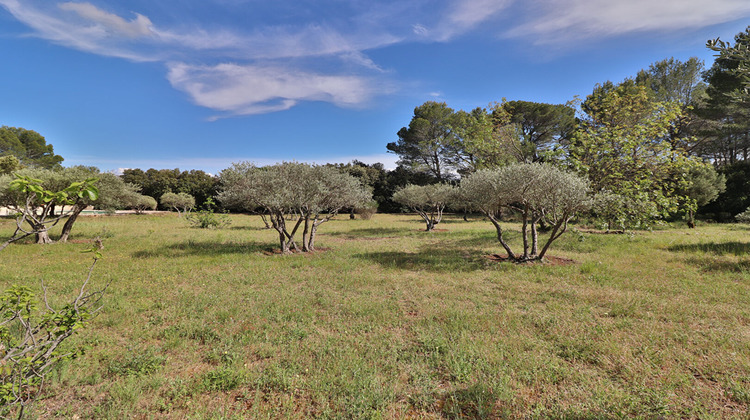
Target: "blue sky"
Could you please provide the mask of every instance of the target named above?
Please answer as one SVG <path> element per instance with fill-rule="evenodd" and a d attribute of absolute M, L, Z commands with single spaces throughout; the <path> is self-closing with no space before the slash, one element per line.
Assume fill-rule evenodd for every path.
<path fill-rule="evenodd" d="M 385 144 L 396 140 L 396 132 L 408 123 L 415 107 L 429 100 L 446 101 L 452 108 L 469 110 L 502 99 L 560 103 L 590 93 L 597 82 L 619 81 L 658 60 L 674 57 L 683 61 L 694 55 L 712 64 L 712 52 L 705 48 L 705 40 L 719 36 L 728 41 L 750 23 L 750 1 L 744 0 L 351 0 L 141 0 L 113 1 L 0 0 L 0 124 L 36 130 L 65 158 L 64 165 L 95 165 L 104 170 L 139 167 L 201 169 L 215 173 L 236 161 L 249 160 L 262 165 L 284 160 L 316 162 L 379 161 L 391 168 L 397 157 L 386 153 Z"/>

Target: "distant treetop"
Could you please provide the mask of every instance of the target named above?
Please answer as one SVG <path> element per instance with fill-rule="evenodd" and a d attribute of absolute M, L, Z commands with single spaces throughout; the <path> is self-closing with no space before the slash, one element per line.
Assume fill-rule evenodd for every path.
<path fill-rule="evenodd" d="M 52 145 L 47 143 L 44 137 L 35 131 L 22 128 L 3 126 L 0 129 L 0 156 L 15 156 L 20 161 L 22 165 L 40 168 L 49 169 L 60 167 L 64 157 L 55 154 Z"/>

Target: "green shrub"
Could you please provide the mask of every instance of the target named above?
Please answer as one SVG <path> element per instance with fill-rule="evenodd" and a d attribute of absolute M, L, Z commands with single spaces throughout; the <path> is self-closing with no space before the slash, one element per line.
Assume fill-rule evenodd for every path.
<path fill-rule="evenodd" d="M 226 227 L 232 222 L 226 214 L 216 213 L 214 210 L 215 202 L 209 197 L 204 204 L 204 209 L 194 212 L 190 212 L 186 214 L 186 219 L 191 225 L 193 227 L 204 229 L 216 229 Z"/>

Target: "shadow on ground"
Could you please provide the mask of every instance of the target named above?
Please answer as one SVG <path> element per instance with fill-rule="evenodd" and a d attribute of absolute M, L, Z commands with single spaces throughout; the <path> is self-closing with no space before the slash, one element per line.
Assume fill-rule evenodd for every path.
<path fill-rule="evenodd" d="M 361 228 L 359 229 L 355 229 L 339 232 L 325 232 L 325 235 L 330 236 L 342 237 L 348 239 L 373 238 L 382 238 L 399 236 L 403 236 L 408 230 L 404 229 L 390 228 Z"/>
<path fill-rule="evenodd" d="M 212 241 L 204 242 L 186 241 L 181 243 L 173 244 L 154 249 L 137 251 L 132 254 L 132 258 L 146 258 L 167 257 L 174 258 L 178 257 L 201 256 L 219 255 L 228 254 L 241 254 L 256 253 L 273 250 L 272 244 L 268 243 L 249 242 L 235 243 L 224 243 Z"/>
<path fill-rule="evenodd" d="M 483 269 L 491 263 L 477 251 L 461 248 L 454 248 L 427 246 L 416 252 L 394 251 L 370 252 L 353 255 L 355 257 L 377 263 L 384 267 L 416 271 L 447 272 L 465 272 Z"/>
<path fill-rule="evenodd" d="M 232 230 L 237 230 L 258 231 L 264 231 L 271 230 L 271 228 L 267 228 L 260 226 L 230 226 L 229 229 Z"/>
<path fill-rule="evenodd" d="M 708 272 L 719 272 L 742 273 L 750 273 L 750 260 L 742 261 L 721 260 L 721 259 L 701 257 L 691 257 L 686 259 L 686 262 L 697 267 L 703 271 Z"/>
<path fill-rule="evenodd" d="M 693 252 L 706 253 L 716 255 L 729 255 L 742 256 L 750 253 L 750 243 L 736 242 L 727 242 L 719 243 L 712 242 L 708 243 L 688 244 L 673 245 L 667 248 L 669 251 L 678 252 Z"/>

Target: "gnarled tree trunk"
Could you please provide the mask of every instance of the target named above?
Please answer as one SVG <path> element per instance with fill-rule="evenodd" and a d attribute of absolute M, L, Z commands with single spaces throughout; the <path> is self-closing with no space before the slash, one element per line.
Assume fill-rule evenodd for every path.
<path fill-rule="evenodd" d="M 85 204 L 77 203 L 74 207 L 72 212 L 68 218 L 63 226 L 61 236 L 59 241 L 65 243 L 68 239 L 71 231 L 74 224 L 81 212 L 85 209 Z"/>

